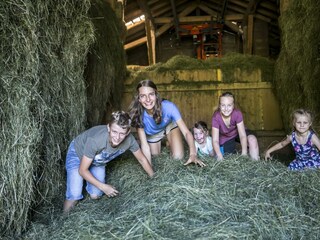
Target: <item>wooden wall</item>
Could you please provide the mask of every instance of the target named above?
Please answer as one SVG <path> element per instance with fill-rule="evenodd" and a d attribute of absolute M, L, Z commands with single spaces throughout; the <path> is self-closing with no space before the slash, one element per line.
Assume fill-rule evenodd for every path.
<path fill-rule="evenodd" d="M 273 87 L 271 83 L 262 81 L 261 77 L 261 73 L 259 69 L 250 74 L 243 72 L 239 69 L 236 69 L 235 74 L 239 80 L 235 83 L 224 83 L 223 73 L 219 70 L 181 70 L 162 73 L 148 72 L 147 77 L 155 82 L 162 96 L 167 99 L 174 102 L 178 106 L 187 125 L 190 129 L 194 123 L 199 120 L 206 121 L 211 127 L 211 117 L 218 104 L 218 96 L 225 91 L 231 91 L 235 96 L 236 100 L 236 104 L 243 112 L 246 126 L 253 130 L 279 130 L 283 129 L 282 120 L 280 115 L 279 104 L 273 92 Z M 127 109 L 132 99 L 135 92 L 135 88 L 138 80 L 128 78 L 125 82 L 125 86 L 122 104 L 122 109 Z"/>

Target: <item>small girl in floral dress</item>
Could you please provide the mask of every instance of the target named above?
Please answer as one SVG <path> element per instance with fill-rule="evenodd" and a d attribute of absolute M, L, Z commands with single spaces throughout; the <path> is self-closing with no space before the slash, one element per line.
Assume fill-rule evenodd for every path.
<path fill-rule="evenodd" d="M 288 167 L 291 170 L 301 170 L 307 168 L 320 168 L 320 155 L 319 151 L 320 147 L 320 140 L 314 132 L 311 127 L 312 123 L 312 113 L 306 110 L 302 109 L 298 109 L 293 112 L 293 124 L 294 130 L 286 139 L 267 150 L 265 155 L 265 159 L 270 158 L 270 154 L 274 151 L 278 150 L 286 146 L 291 142 L 295 152 L 296 159 L 291 162 Z"/>

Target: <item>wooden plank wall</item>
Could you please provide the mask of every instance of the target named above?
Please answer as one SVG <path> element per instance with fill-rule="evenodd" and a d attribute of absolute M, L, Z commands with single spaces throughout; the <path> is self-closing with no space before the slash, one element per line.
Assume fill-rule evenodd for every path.
<path fill-rule="evenodd" d="M 223 73 L 219 70 L 183 70 L 166 72 L 157 74 L 153 72 L 148 73 L 146 77 L 154 81 L 157 85 L 158 89 L 163 97 L 175 103 L 179 108 L 187 126 L 191 128 L 196 121 L 201 120 L 206 121 L 211 129 L 211 118 L 214 111 L 218 105 L 218 99 L 220 94 L 226 91 L 232 92 L 236 98 L 236 106 L 240 108 L 243 112 L 246 126 L 253 130 L 282 130 L 283 128 L 278 101 L 275 96 L 273 90 L 273 85 L 269 82 L 263 82 L 261 78 L 261 73 L 259 69 L 249 74 L 238 69 L 234 73 L 240 80 L 235 83 L 225 83 L 223 80 Z M 122 108 L 127 109 L 133 97 L 138 80 L 128 78 L 125 82 L 125 86 L 122 103 Z"/>

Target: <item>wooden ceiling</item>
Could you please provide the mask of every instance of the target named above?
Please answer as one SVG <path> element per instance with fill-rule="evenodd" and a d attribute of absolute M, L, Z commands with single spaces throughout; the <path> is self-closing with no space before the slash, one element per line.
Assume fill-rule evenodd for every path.
<path fill-rule="evenodd" d="M 203 22 L 223 22 L 225 31 L 243 34 L 242 30 L 246 25 L 248 21 L 248 16 L 253 16 L 254 19 L 258 19 L 268 23 L 269 30 L 268 39 L 270 49 L 280 49 L 280 33 L 278 25 L 279 9 L 279 0 L 124 0 L 124 19 L 126 23 L 144 14 L 146 19 L 150 19 L 155 29 L 155 35 L 159 36 L 171 28 L 183 23 L 187 24 Z M 144 21 L 127 27 L 127 32 L 125 44 L 125 49 L 130 49 L 146 43 L 146 33 Z"/>

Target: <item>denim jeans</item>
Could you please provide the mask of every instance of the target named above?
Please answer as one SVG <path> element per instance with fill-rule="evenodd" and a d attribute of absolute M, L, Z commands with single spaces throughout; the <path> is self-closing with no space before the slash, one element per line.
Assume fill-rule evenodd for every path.
<path fill-rule="evenodd" d="M 66 158 L 67 183 L 66 196 L 66 200 L 79 200 L 83 198 L 82 192 L 84 179 L 80 176 L 79 172 L 80 162 L 81 161 L 76 152 L 74 146 L 74 139 L 69 146 Z M 100 166 L 98 167 L 94 166 L 90 166 L 89 170 L 94 177 L 100 182 L 105 183 L 105 166 Z M 103 192 L 93 185 L 86 181 L 86 191 L 91 195 L 99 196 L 103 195 Z"/>

